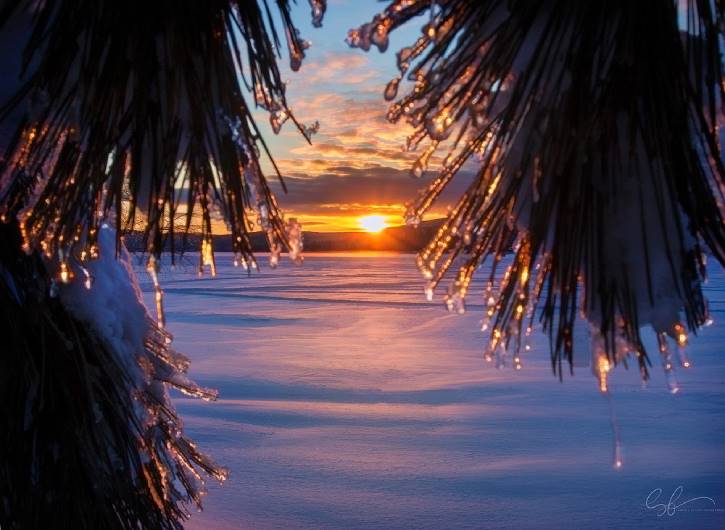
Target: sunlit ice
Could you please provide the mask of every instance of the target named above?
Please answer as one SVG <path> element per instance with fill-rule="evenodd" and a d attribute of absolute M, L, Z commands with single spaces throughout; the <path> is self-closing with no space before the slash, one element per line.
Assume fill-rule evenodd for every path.
<path fill-rule="evenodd" d="M 544 9 L 532 2 L 513 10 L 502 0 L 421 0 L 272 2 L 177 2 L 181 9 L 144 11 L 129 2 L 62 15 L 75 2 L 3 2 L 0 61 L 8 75 L 0 82 L 2 174 L 0 201 L 0 307 L 16 330 L 4 350 L 8 392 L 0 475 L 15 491 L 3 497 L 0 526 L 34 527 L 42 519 L 83 530 L 118 525 L 117 505 L 130 526 L 187 528 L 364 527 L 378 528 L 449 527 L 662 527 L 662 515 L 688 528 L 717 527 L 725 480 L 718 406 L 725 369 L 721 356 L 722 332 L 705 329 L 695 345 L 689 338 L 725 300 L 722 200 L 722 67 L 721 2 L 612 3 L 605 9 Z M 62 414 L 45 414 L 32 398 L 36 387 Z M 206 511 L 187 519 L 208 481 Z M 89 448 L 70 459 L 42 458 L 74 451 L 75 439 Z M 192 20 L 192 46 L 177 46 Z M 638 201 L 615 191 L 638 186 Z M 562 203 L 579 205 L 560 223 Z M 651 369 L 646 349 L 659 359 L 663 369 Z M 44 487 L 35 489 L 26 477 L 40 474 Z M 127 83 L 151 71 L 149 83 Z M 47 360 L 38 371 L 33 350 Z M 120 468 L 108 452 L 125 455 Z"/>
<path fill-rule="evenodd" d="M 358 223 L 361 228 L 367 232 L 376 233 L 380 232 L 389 226 L 388 225 L 385 216 L 379 215 L 370 215 L 359 218 Z"/>

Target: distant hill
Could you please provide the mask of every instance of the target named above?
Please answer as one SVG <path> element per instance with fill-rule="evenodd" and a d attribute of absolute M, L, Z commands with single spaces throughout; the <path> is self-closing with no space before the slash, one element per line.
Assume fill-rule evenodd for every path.
<path fill-rule="evenodd" d="M 387 251 L 414 252 L 423 248 L 432 238 L 443 222 L 442 218 L 423 222 L 416 228 L 407 226 L 389 227 L 378 233 L 354 232 L 303 232 L 304 250 L 311 252 L 340 251 Z M 222 252 L 232 251 L 231 235 L 214 236 L 213 243 L 215 251 Z M 265 236 L 260 232 L 256 232 L 251 235 L 253 250 L 257 252 L 264 252 L 269 250 Z M 127 248 L 132 251 L 142 251 L 143 247 L 140 235 L 132 234 L 125 237 Z M 196 235 L 189 235 L 185 251 L 197 251 L 200 247 L 200 238 Z M 175 239 L 175 247 L 180 251 L 182 238 L 178 236 Z M 171 246 L 167 244 L 167 250 Z"/>

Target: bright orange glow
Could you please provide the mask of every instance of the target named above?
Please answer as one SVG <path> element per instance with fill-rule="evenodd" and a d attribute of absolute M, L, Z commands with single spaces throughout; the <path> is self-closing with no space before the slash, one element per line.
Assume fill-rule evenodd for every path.
<path fill-rule="evenodd" d="M 388 227 L 385 216 L 380 215 L 369 215 L 358 219 L 358 223 L 366 232 L 377 233 Z"/>

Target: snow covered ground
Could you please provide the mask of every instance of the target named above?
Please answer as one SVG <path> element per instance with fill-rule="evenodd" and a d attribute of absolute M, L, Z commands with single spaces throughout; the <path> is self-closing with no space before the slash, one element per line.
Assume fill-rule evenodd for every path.
<path fill-rule="evenodd" d="M 299 268 L 284 260 L 276 271 L 266 267 L 248 277 L 225 256 L 218 256 L 218 278 L 197 277 L 192 264 L 163 274 L 169 327 L 175 336 L 175 347 L 192 358 L 192 379 L 221 391 L 216 404 L 178 397 L 175 401 L 191 436 L 232 473 L 225 485 L 210 484 L 204 512 L 193 516 L 188 529 L 283 528 L 725 528 L 725 274 L 714 268 L 707 291 L 716 321 L 689 346 L 694 366 L 688 373 L 678 372 L 681 393 L 669 395 L 653 344 L 653 379 L 648 389 L 642 389 L 636 369 L 617 368 L 610 382 L 626 460 L 622 471 L 612 470 L 612 434 L 608 405 L 588 367 L 581 367 L 562 384 L 550 373 L 547 342 L 538 334 L 520 372 L 495 369 L 482 360 L 484 336 L 480 329 L 482 289 L 474 287 L 468 312 L 463 317 L 445 313 L 440 297 L 427 303 L 411 255 L 308 255 Z M 669 516 L 645 507 L 646 498 L 655 488 L 663 488 L 660 499 L 649 504 L 667 503 L 678 485 L 684 489 L 676 505 L 700 495 L 714 499 L 692 501 Z M 151 301 L 151 285 L 141 282 Z"/>

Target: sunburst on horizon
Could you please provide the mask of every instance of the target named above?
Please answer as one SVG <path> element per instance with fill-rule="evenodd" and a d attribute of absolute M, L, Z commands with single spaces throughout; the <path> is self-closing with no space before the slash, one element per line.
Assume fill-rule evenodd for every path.
<path fill-rule="evenodd" d="M 369 216 L 359 217 L 358 222 L 359 226 L 365 231 L 371 233 L 378 233 L 388 227 L 387 221 L 385 216 L 379 215 L 367 215 Z"/>

